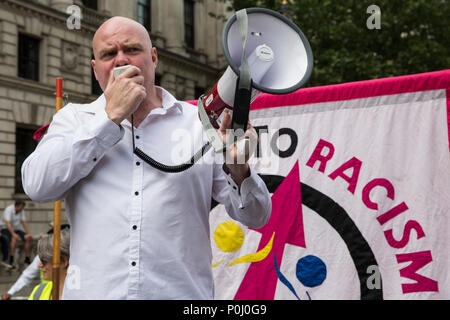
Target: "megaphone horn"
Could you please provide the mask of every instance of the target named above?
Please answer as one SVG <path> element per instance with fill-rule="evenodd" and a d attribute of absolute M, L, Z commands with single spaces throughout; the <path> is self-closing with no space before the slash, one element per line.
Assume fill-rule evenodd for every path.
<path fill-rule="evenodd" d="M 219 127 L 217 121 L 225 108 L 233 110 L 233 130 L 236 126 L 246 128 L 249 106 L 261 92 L 280 95 L 294 92 L 304 85 L 311 75 L 313 64 L 313 57 L 310 45 L 306 37 L 297 25 L 280 13 L 264 8 L 246 8 L 235 13 L 227 22 L 224 28 L 222 39 L 223 51 L 229 65 L 222 76 L 209 93 L 199 98 L 199 114 L 206 131 Z M 243 69 L 248 65 L 251 86 L 248 93 L 242 84 Z M 249 99 L 247 108 L 245 105 L 245 99 Z M 216 152 L 218 152 L 213 141 L 211 141 Z M 200 107 L 204 107 L 204 112 L 200 111 Z M 206 115 L 210 124 L 206 124 Z"/>

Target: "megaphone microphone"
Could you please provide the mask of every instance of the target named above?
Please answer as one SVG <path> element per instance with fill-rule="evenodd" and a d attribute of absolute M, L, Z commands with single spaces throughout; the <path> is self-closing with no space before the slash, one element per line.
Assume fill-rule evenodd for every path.
<path fill-rule="evenodd" d="M 241 136 L 247 128 L 249 110 L 251 104 L 261 92 L 281 95 L 294 92 L 304 85 L 311 75 L 313 64 L 313 56 L 309 42 L 297 25 L 280 13 L 265 8 L 250 8 L 240 10 L 228 20 L 224 28 L 222 39 L 222 45 L 225 57 L 229 65 L 222 76 L 209 93 L 198 99 L 199 115 L 209 140 L 216 152 L 223 151 L 224 146 L 214 129 L 219 128 L 218 120 L 222 112 L 226 109 L 233 110 L 232 127 L 235 136 Z"/>

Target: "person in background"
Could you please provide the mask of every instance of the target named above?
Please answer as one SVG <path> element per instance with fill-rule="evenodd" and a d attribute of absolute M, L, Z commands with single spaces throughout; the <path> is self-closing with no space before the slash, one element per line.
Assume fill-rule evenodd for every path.
<path fill-rule="evenodd" d="M 21 291 L 25 287 L 31 284 L 32 281 L 40 277 L 41 283 L 44 281 L 42 271 L 40 267 L 41 261 L 39 258 L 39 255 L 36 255 L 34 259 L 30 265 L 23 271 L 21 275 L 9 290 L 1 296 L 2 300 L 8 300 L 17 293 Z M 53 233 L 53 224 L 51 221 L 49 224 L 49 228 L 46 234 L 41 233 L 39 238 L 43 238 Z M 71 228 L 69 224 L 62 224 L 60 228 L 63 230 Z"/>
<path fill-rule="evenodd" d="M 53 262 L 53 234 L 51 234 L 38 241 L 37 251 L 40 261 L 39 267 L 42 268 L 43 276 L 43 282 L 35 287 L 30 295 L 28 300 L 52 300 L 52 291 L 53 285 L 52 280 Z M 61 231 L 60 246 L 60 264 L 59 275 L 60 283 L 58 299 L 60 301 L 62 294 L 65 280 L 69 264 L 70 250 L 70 232 L 67 228 Z"/>
<path fill-rule="evenodd" d="M 30 265 L 31 261 L 30 257 L 31 251 L 32 235 L 30 234 L 26 219 L 24 210 L 25 202 L 21 200 L 16 200 L 15 203 L 5 208 L 3 215 L 3 228 L 1 232 L 2 251 L 3 257 L 1 264 L 6 267 L 11 269 L 15 268 L 14 261 L 14 255 L 18 240 L 21 239 L 25 242 L 25 263 Z M 25 231 L 19 229 L 20 225 L 21 223 Z M 9 261 L 7 260 L 9 255 Z"/>
<path fill-rule="evenodd" d="M 41 262 L 38 256 L 36 255 L 31 264 L 25 269 L 17 280 L 6 293 L 3 293 L 1 297 L 2 300 L 9 300 L 14 295 L 25 287 L 30 284 L 40 276 L 40 269 L 39 265 Z"/>

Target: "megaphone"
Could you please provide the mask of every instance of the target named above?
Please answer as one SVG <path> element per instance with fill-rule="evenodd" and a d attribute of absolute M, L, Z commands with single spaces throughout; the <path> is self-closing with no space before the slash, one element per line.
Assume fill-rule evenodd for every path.
<path fill-rule="evenodd" d="M 222 152 L 228 147 L 216 130 L 219 126 L 217 121 L 225 109 L 233 110 L 232 123 L 232 133 L 233 141 L 243 135 L 247 127 L 250 105 L 261 92 L 276 94 L 287 94 L 300 88 L 308 79 L 312 71 L 313 61 L 312 51 L 308 41 L 298 26 L 284 16 L 277 12 L 262 8 L 250 8 L 240 10 L 228 20 L 224 28 L 222 42 L 223 51 L 229 65 L 225 72 L 209 93 L 198 98 L 198 110 L 199 116 L 209 141 L 185 163 L 178 165 L 170 166 L 160 163 L 149 156 L 133 144 L 133 152 L 151 166 L 165 172 L 180 172 L 188 169 L 195 163 L 212 147 L 217 152 Z M 247 139 L 241 139 L 236 144 L 239 154 L 248 154 Z M 244 147 L 239 147 L 239 142 L 244 142 Z"/>
<path fill-rule="evenodd" d="M 223 150 L 223 145 L 215 131 L 219 126 L 217 121 L 225 109 L 233 110 L 232 128 L 246 130 L 250 105 L 261 92 L 282 95 L 296 91 L 305 84 L 311 74 L 313 66 L 313 57 L 310 45 L 306 37 L 297 25 L 280 13 L 264 8 L 246 8 L 235 13 L 227 22 L 224 28 L 222 39 L 223 51 L 229 65 L 222 76 L 209 93 L 198 99 L 199 115 L 207 135 L 216 152 Z M 241 79 L 249 72 L 250 81 Z"/>

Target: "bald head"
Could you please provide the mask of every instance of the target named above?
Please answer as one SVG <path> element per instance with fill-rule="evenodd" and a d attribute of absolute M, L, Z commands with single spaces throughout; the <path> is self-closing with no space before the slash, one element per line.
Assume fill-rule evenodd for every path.
<path fill-rule="evenodd" d="M 113 17 L 104 22 L 98 29 L 93 38 L 93 46 L 94 58 L 91 62 L 96 78 L 104 92 L 113 69 L 120 66 L 131 65 L 138 67 L 145 79 L 145 86 L 149 93 L 154 86 L 154 75 L 158 60 L 157 55 L 157 50 L 152 45 L 148 31 L 139 23 L 131 19 L 123 17 Z"/>
<path fill-rule="evenodd" d="M 150 48 L 152 47 L 152 43 L 148 31 L 141 24 L 131 19 L 124 17 L 119 16 L 115 16 L 107 20 L 99 27 L 94 35 L 92 43 L 95 58 L 97 58 L 98 49 L 101 42 L 105 42 L 112 37 L 122 34 L 133 34 L 138 35 L 141 40 L 141 44 Z"/>

